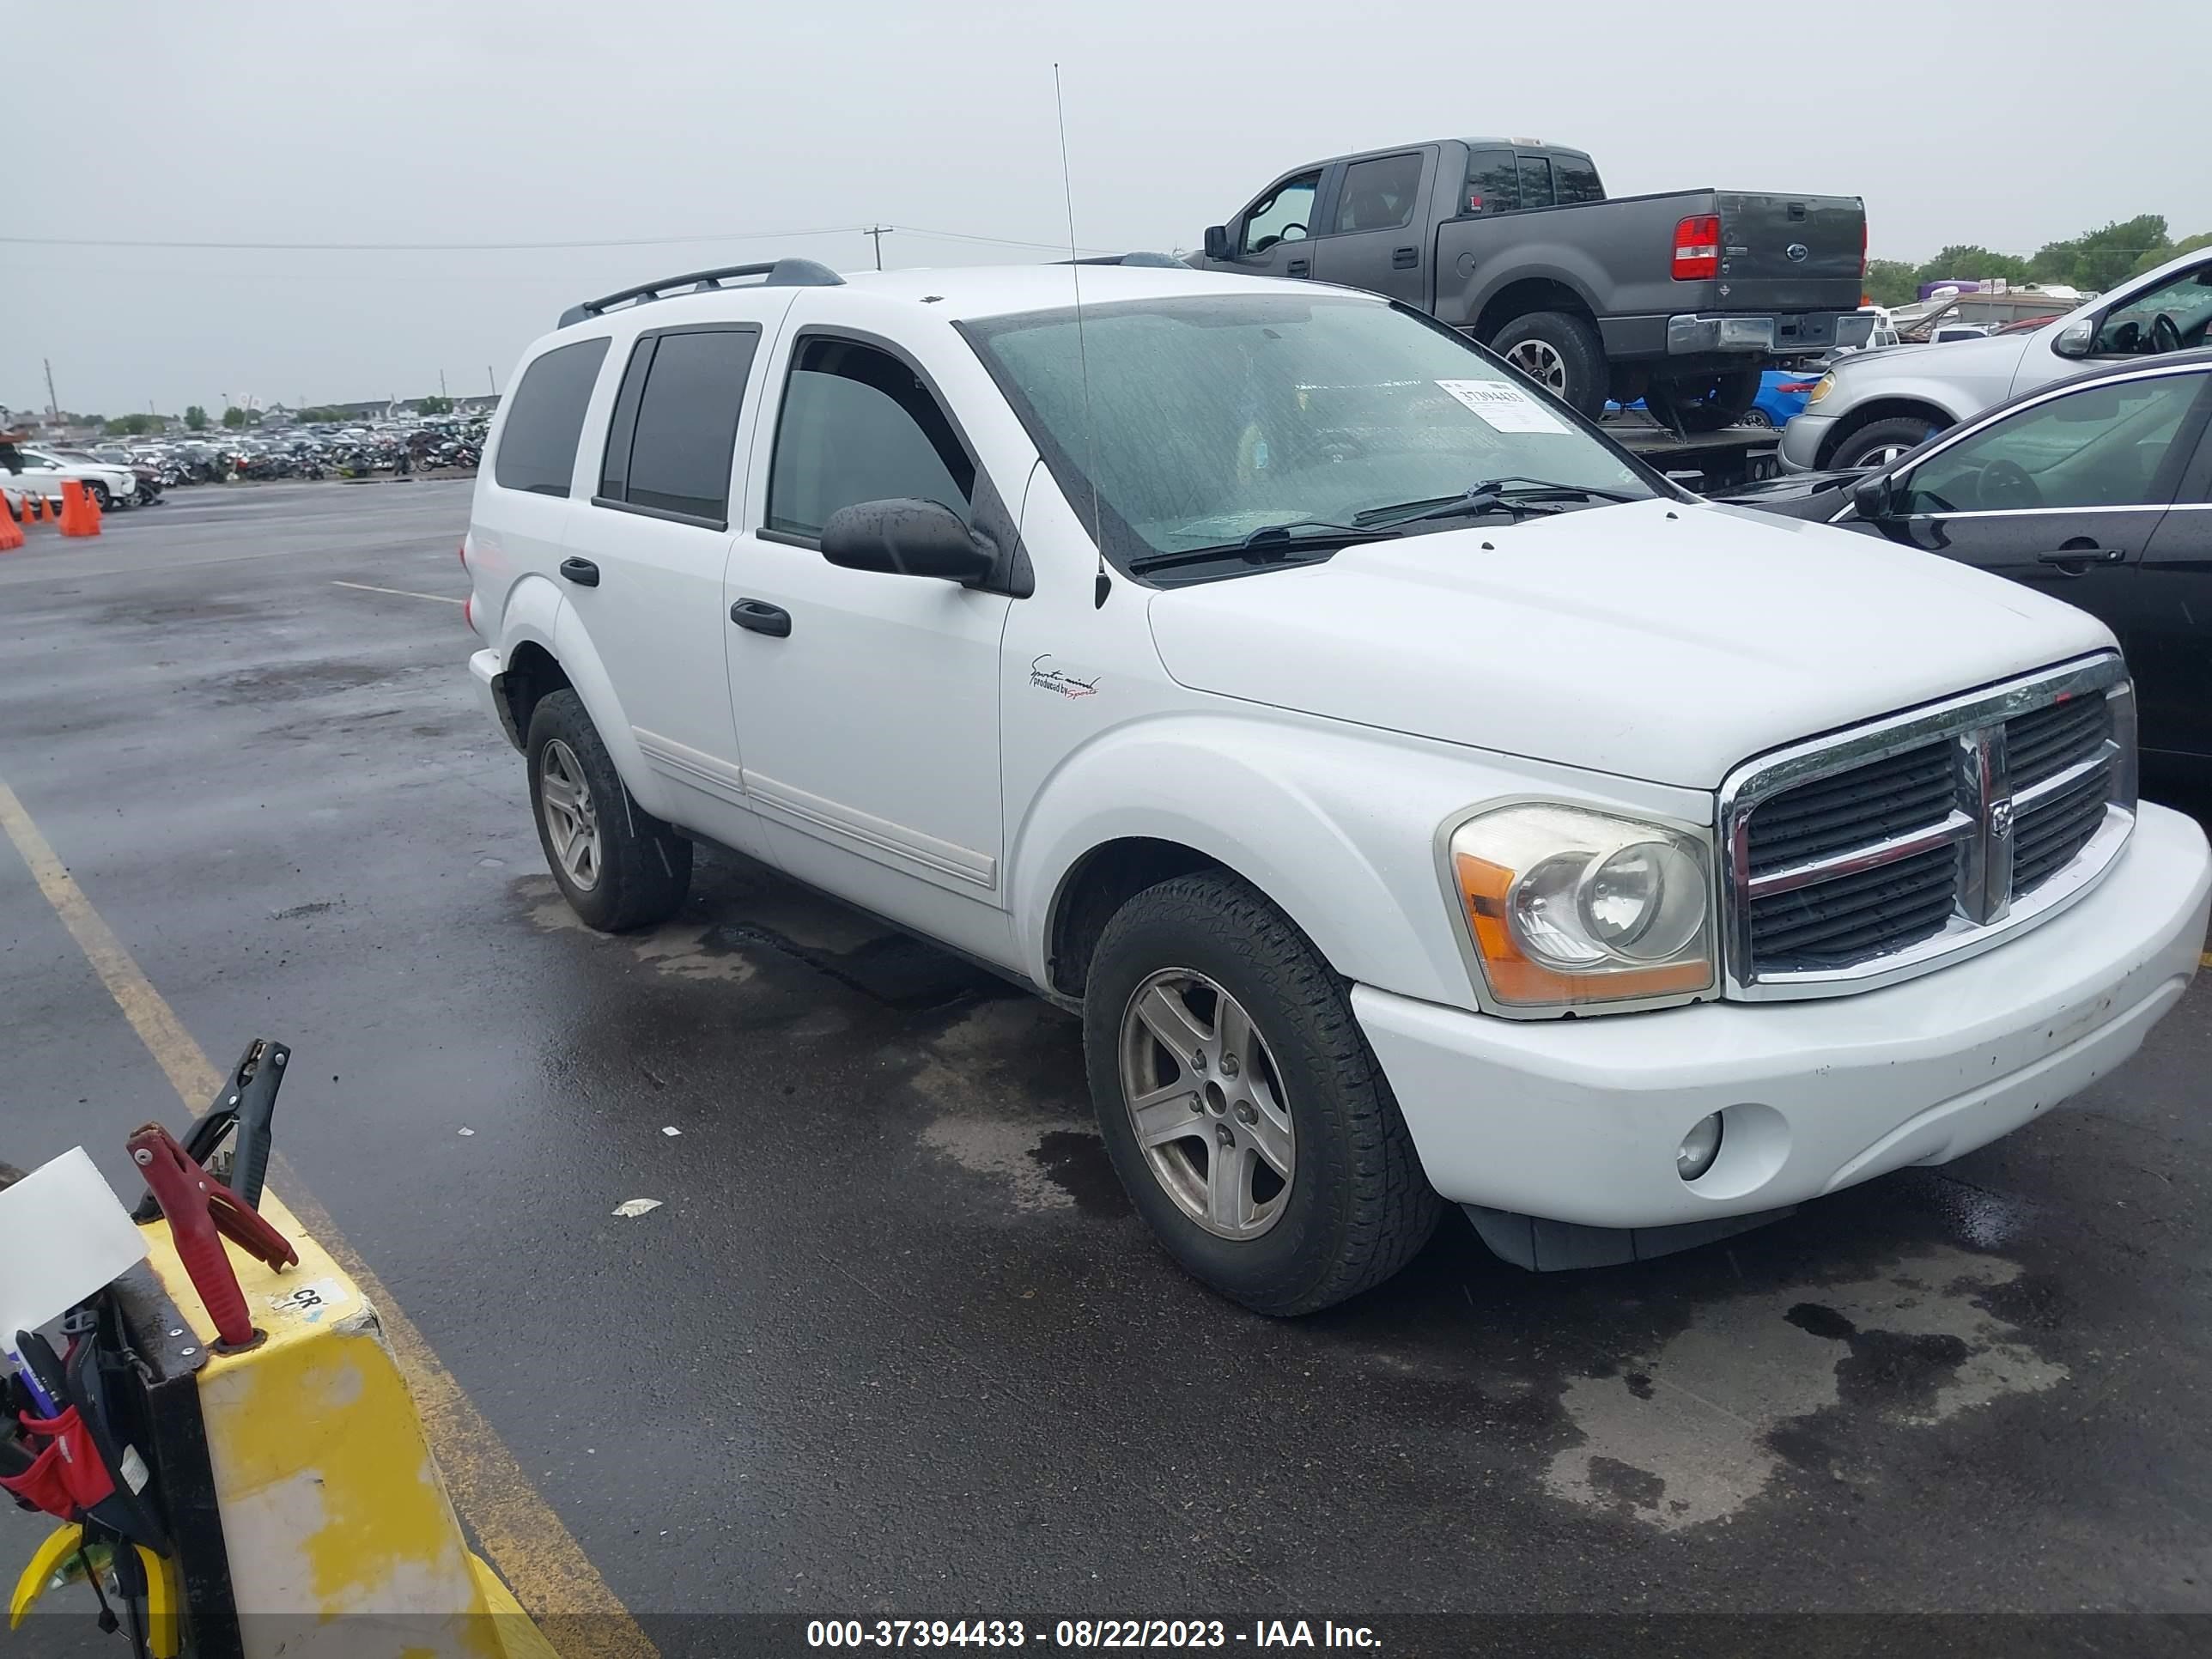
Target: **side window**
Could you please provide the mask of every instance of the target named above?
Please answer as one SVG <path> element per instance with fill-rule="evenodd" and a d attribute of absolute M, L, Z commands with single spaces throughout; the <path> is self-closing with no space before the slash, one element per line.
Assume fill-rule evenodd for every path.
<path fill-rule="evenodd" d="M 1515 155 L 1508 149 L 1477 149 L 1470 152 L 1468 173 L 1462 210 L 1469 214 L 1485 215 L 1514 211 L 1519 205 L 1519 190 Z"/>
<path fill-rule="evenodd" d="M 746 326 L 678 330 L 641 337 L 633 351 L 610 425 L 598 501 L 623 503 L 723 528 L 727 523 L 727 495 L 740 405 L 760 335 L 757 327 Z"/>
<path fill-rule="evenodd" d="M 563 497 L 568 495 L 585 413 L 610 341 L 604 337 L 575 342 L 550 350 L 533 361 L 514 392 L 502 428 L 494 465 L 495 481 L 501 488 Z"/>
<path fill-rule="evenodd" d="M 1552 159 L 1557 204 L 1563 205 L 1605 200 L 1605 192 L 1594 163 L 1584 156 L 1554 155 Z"/>
<path fill-rule="evenodd" d="M 1346 167 L 1334 229 L 1339 233 L 1401 228 L 1411 222 L 1422 175 L 1423 156 L 1416 153 L 1358 161 Z"/>
<path fill-rule="evenodd" d="M 832 337 L 805 339 L 793 356 L 777 430 L 768 491 L 766 529 L 816 538 L 832 513 L 846 506 L 895 497 L 933 501 L 968 517 L 976 471 L 944 410 L 913 369 L 881 349 Z"/>
<path fill-rule="evenodd" d="M 2092 351 L 2100 355 L 2137 355 L 2206 344 L 2209 323 L 2212 323 L 2212 264 L 2182 271 L 2108 313 L 2100 323 Z"/>
<path fill-rule="evenodd" d="M 1517 157 L 1522 208 L 1534 208 L 1555 205 L 1550 161 L 1543 156 L 1522 155 Z"/>
<path fill-rule="evenodd" d="M 2091 386 L 2020 411 L 1930 457 L 1910 476 L 1906 511 L 1917 514 L 2138 505 L 2155 499 L 2177 431 L 2207 383 L 2201 374 L 2179 374 L 2152 380 Z"/>
<path fill-rule="evenodd" d="M 1288 180 L 1249 210 L 1243 224 L 1240 252 L 1247 255 L 1260 253 L 1282 241 L 1304 240 L 1309 234 L 1314 203 L 1321 175 L 1317 171 Z"/>

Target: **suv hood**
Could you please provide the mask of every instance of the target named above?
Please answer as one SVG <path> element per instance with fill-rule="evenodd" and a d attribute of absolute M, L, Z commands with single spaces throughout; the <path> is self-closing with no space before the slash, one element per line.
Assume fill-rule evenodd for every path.
<path fill-rule="evenodd" d="M 1741 508 L 1653 501 L 1349 547 L 1325 562 L 1161 591 L 1149 603 L 1152 634 L 1169 675 L 1193 690 L 1582 769 L 1695 788 L 1713 788 L 1741 760 L 1780 745 L 2113 646 L 2105 626 L 2069 605 L 1962 565 L 1869 537 Z"/>
<path fill-rule="evenodd" d="M 2002 373 L 2008 371 L 2024 354 L 2028 343 L 2039 337 L 2036 331 L 2013 336 L 1992 336 L 1939 343 L 1912 342 L 1859 352 L 1831 366 L 1838 383 L 1863 375 L 1894 371 L 1917 374 L 1931 368 L 1930 354 L 1941 354 L 1938 363 L 1954 366 L 1954 372 Z"/>

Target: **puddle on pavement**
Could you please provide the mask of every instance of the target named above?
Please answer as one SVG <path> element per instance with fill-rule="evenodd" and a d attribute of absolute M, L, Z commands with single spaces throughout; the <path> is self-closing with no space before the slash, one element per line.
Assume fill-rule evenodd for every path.
<path fill-rule="evenodd" d="M 1786 1463 L 1851 1479 L 1805 1419 L 1832 1408 L 1922 1429 L 2006 1397 L 2055 1389 L 2070 1374 L 2025 1346 L 2025 1330 L 1996 1310 L 2008 1308 L 2022 1269 L 2003 1259 L 1942 1246 L 1904 1258 L 1875 1278 L 1812 1288 L 1801 1285 L 1705 1304 L 1681 1333 L 1599 1376 L 1571 1378 L 1561 1403 L 1583 1441 L 1552 1459 L 1544 1484 L 1555 1497 L 1671 1532 L 1731 1518 L 1758 1496 Z"/>
<path fill-rule="evenodd" d="M 1079 1029 L 1073 1018 L 1036 998 L 1010 995 L 980 1003 L 931 1040 L 912 1083 L 937 1114 L 921 1133 L 921 1144 L 969 1170 L 1002 1182 L 1015 1208 L 1023 1211 L 1076 1210 L 1094 1217 L 1127 1214 L 1127 1205 L 1097 1136 L 1084 1084 Z"/>

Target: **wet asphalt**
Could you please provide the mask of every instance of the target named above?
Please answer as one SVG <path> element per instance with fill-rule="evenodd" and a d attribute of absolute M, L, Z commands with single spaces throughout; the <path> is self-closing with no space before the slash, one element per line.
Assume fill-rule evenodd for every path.
<path fill-rule="evenodd" d="M 1362 1301 L 1295 1324 L 1250 1316 L 1181 1276 L 1133 1218 L 1091 1127 L 1073 1020 L 729 854 L 707 855 L 683 916 L 648 937 L 605 939 L 574 924 L 552 890 L 526 805 L 522 763 L 473 704 L 459 606 L 340 582 L 459 599 L 467 483 L 200 489 L 109 520 L 102 538 L 0 556 L 0 775 L 217 1066 L 258 1034 L 295 1046 L 277 1142 L 633 1612 L 1066 1617 L 1518 1611 L 2212 1610 L 2212 1443 L 2208 1443 L 2212 988 L 2199 983 L 2134 1061 L 2053 1116 L 1956 1164 L 1890 1176 L 1724 1244 L 1632 1267 L 1540 1278 L 1495 1262 L 1455 1215 L 1412 1270 Z M 123 1135 L 176 1098 L 11 849 L 0 842 L 0 1157 L 30 1167 L 82 1141 L 127 1192 Z M 12 1555 L 31 1534 L 9 1514 L 0 1540 Z"/>

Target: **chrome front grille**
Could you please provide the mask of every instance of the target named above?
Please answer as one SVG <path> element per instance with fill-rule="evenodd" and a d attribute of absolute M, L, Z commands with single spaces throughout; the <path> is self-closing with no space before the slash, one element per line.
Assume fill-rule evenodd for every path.
<path fill-rule="evenodd" d="M 2134 700 L 2118 658 L 2105 657 L 1837 734 L 1747 764 L 1723 787 L 1722 808 L 1729 991 L 1741 998 L 1815 996 L 1874 988 L 1972 953 L 2063 908 L 2095 880 L 2124 842 L 2135 818 Z"/>

